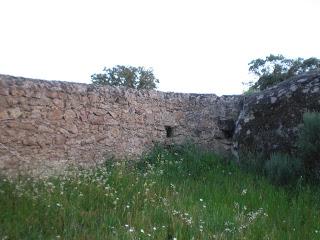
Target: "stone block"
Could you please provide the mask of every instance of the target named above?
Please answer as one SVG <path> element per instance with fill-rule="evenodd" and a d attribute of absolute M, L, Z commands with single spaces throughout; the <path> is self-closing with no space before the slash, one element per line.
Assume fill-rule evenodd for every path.
<path fill-rule="evenodd" d="M 40 119 L 42 117 L 41 110 L 39 109 L 33 109 L 30 114 L 29 117 L 29 118 L 34 119 Z"/>
<path fill-rule="evenodd" d="M 66 124 L 62 127 L 65 129 L 69 132 L 73 134 L 77 134 L 78 133 L 78 129 L 76 125 L 71 123 L 70 124 Z"/>
<path fill-rule="evenodd" d="M 11 118 L 15 119 L 20 117 L 22 114 L 22 113 L 19 107 L 14 107 L 16 108 L 12 108 L 8 109 L 8 111 L 10 118 Z"/>
<path fill-rule="evenodd" d="M 29 136 L 23 139 L 22 140 L 22 144 L 25 146 L 34 146 L 38 145 L 37 138 L 32 136 Z"/>
<path fill-rule="evenodd" d="M 70 122 L 74 120 L 74 118 L 75 120 L 77 116 L 76 114 L 73 110 L 69 109 L 65 111 L 63 118 L 68 122 Z"/>
<path fill-rule="evenodd" d="M 9 94 L 9 90 L 5 88 L 1 88 L 0 86 L 0 95 L 4 96 L 8 96 Z"/>
<path fill-rule="evenodd" d="M 59 120 L 63 118 L 63 112 L 59 109 L 55 109 L 51 110 L 48 114 L 48 116 L 47 116 L 49 120 Z"/>
<path fill-rule="evenodd" d="M 53 144 L 60 145 L 64 145 L 66 142 L 66 138 L 62 135 L 56 135 L 54 138 L 53 142 L 55 143 Z"/>
<path fill-rule="evenodd" d="M 11 87 L 10 90 L 10 94 L 13 96 L 23 96 L 25 95 L 25 91 L 22 89 L 15 86 L 13 87 Z"/>
<path fill-rule="evenodd" d="M 105 123 L 104 116 L 97 116 L 93 114 L 90 114 L 88 118 L 90 123 L 94 125 L 104 125 Z"/>
<path fill-rule="evenodd" d="M 57 107 L 62 109 L 63 107 L 64 109 L 64 101 L 60 99 L 56 98 L 52 100 L 53 104 Z"/>
<path fill-rule="evenodd" d="M 0 120 L 5 120 L 10 118 L 7 111 L 5 110 L 4 110 L 0 112 Z"/>

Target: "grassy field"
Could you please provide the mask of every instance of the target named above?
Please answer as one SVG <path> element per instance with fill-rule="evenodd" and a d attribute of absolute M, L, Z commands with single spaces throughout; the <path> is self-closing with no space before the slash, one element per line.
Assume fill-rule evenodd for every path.
<path fill-rule="evenodd" d="M 0 239 L 169 239 L 320 239 L 320 194 L 318 190 L 301 184 L 289 189 L 275 187 L 262 177 L 243 172 L 236 165 L 223 163 L 217 156 L 188 147 L 183 149 L 165 150 L 157 149 L 142 161 L 136 164 L 125 162 L 109 164 L 92 170 L 73 170 L 63 176 L 39 180 L 28 178 L 13 181 L 5 178 L 0 179 Z"/>

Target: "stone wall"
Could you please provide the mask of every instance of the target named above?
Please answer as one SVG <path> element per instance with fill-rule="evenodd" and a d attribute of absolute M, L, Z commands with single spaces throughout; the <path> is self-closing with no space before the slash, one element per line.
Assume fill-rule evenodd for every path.
<path fill-rule="evenodd" d="M 35 174 L 59 171 L 70 165 L 94 165 L 110 158 L 127 158 L 134 159 L 152 147 L 156 142 L 168 144 L 175 143 L 182 143 L 187 140 L 191 140 L 202 146 L 221 153 L 228 153 L 232 144 L 232 139 L 234 124 L 239 114 L 239 96 L 223 96 L 196 94 L 166 93 L 157 91 L 138 91 L 130 89 L 110 87 L 95 87 L 91 85 L 53 81 L 36 80 L 0 75 L 0 172 L 8 174 L 13 174 L 20 171 Z"/>
<path fill-rule="evenodd" d="M 242 108 L 236 126 L 234 137 L 234 146 L 235 152 L 245 152 L 249 151 L 263 153 L 265 156 L 275 152 L 283 152 L 291 154 L 297 151 L 296 143 L 299 132 L 299 125 L 303 122 L 302 117 L 305 112 L 320 112 L 320 72 L 315 72 L 294 77 L 275 86 L 255 94 L 245 96 L 242 100 Z"/>

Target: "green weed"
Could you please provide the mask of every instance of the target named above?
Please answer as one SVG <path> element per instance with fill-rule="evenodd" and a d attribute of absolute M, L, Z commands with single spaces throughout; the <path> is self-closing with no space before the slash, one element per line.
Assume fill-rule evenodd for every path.
<path fill-rule="evenodd" d="M 116 162 L 110 165 L 84 170 L 74 170 L 61 176 L 39 179 L 29 178 L 14 180 L 2 177 L 0 181 L 0 239 L 169 239 L 320 239 L 319 208 L 319 190 L 304 186 L 294 192 L 271 185 L 261 176 L 255 176 L 242 171 L 232 163 L 228 164 L 215 155 L 190 147 L 174 147 L 170 149 L 159 148 L 136 165 L 125 162 Z"/>

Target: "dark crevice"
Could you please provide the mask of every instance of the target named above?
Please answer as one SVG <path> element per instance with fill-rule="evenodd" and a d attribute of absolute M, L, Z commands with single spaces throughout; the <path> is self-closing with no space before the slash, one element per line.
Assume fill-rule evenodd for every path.
<path fill-rule="evenodd" d="M 173 137 L 173 127 L 169 126 L 165 126 L 166 133 L 166 137 L 169 138 Z"/>

